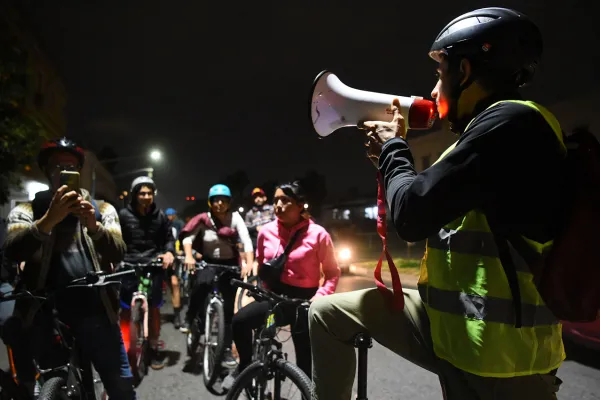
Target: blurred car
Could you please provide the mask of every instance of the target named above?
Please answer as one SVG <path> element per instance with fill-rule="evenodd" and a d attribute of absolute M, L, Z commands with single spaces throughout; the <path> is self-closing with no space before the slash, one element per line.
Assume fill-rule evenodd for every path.
<path fill-rule="evenodd" d="M 563 327 L 563 337 L 567 338 L 576 343 L 587 348 L 600 351 L 600 319 L 596 320 L 596 321 L 588 323 L 577 323 L 562 321 Z"/>
<path fill-rule="evenodd" d="M 335 246 L 338 263 L 340 268 L 349 267 L 353 260 L 353 253 L 351 247 L 345 244 L 337 244 L 336 242 Z"/>

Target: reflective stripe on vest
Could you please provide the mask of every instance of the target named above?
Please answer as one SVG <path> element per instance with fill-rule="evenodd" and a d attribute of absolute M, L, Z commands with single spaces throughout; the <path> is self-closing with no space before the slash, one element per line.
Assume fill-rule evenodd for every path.
<path fill-rule="evenodd" d="M 565 356 L 562 340 L 560 323 L 543 302 L 533 282 L 533 276 L 521 256 L 509 245 L 517 274 L 522 300 L 522 328 L 515 328 L 514 308 L 509 285 L 500 260 L 497 246 L 485 216 L 480 210 L 474 210 L 446 225 L 434 236 L 428 239 L 419 280 L 419 291 L 428 311 L 434 348 L 437 355 L 463 370 L 477 375 L 491 377 L 509 377 L 547 373 L 559 367 Z M 538 110 L 563 144 L 559 122 L 544 108 L 532 102 L 524 101 L 513 101 Z M 552 242 L 541 244 L 527 239 L 536 252 L 542 254 L 550 248 Z M 446 150 L 438 160 L 446 156 L 455 147 L 456 143 Z"/>

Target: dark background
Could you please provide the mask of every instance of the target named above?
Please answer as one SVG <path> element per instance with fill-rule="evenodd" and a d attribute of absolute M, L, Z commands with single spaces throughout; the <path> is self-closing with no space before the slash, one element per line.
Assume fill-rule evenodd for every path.
<path fill-rule="evenodd" d="M 309 93 L 313 79 L 325 67 L 335 72 L 345 84 L 360 89 L 397 94 L 430 96 L 436 64 L 426 56 L 431 42 L 447 22 L 463 13 L 484 6 L 514 7 L 537 21 L 545 39 L 545 51 L 540 73 L 525 94 L 546 105 L 585 92 L 598 85 L 598 22 L 592 1 L 551 2 L 547 1 L 415 1 L 307 1 L 207 2 L 183 0 L 84 0 L 27 1 L 28 14 L 44 48 L 60 72 L 68 88 L 68 133 L 96 151 L 109 144 L 119 156 L 142 154 L 155 147 L 162 150 L 166 159 L 155 171 L 163 206 L 184 207 L 186 195 L 205 196 L 209 185 L 242 168 L 250 179 L 247 191 L 267 180 L 287 180 L 313 169 L 325 176 L 329 197 L 345 193 L 350 187 L 375 195 L 375 172 L 364 156 L 363 138 L 358 130 L 347 128 L 319 141 L 309 122 Z M 117 172 L 148 166 L 147 161 L 119 162 Z M 120 181 L 125 190 L 133 176 Z"/>

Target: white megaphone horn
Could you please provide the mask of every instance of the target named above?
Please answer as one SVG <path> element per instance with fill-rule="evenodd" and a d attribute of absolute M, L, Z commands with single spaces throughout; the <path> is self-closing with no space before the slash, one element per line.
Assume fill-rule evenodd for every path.
<path fill-rule="evenodd" d="M 311 121 L 315 130 L 319 136 L 324 137 L 343 127 L 355 126 L 361 121 L 389 121 L 392 117 L 385 111 L 391 106 L 393 99 L 398 98 L 401 106 L 401 113 L 407 123 L 409 129 L 430 129 L 437 118 L 435 103 L 429 100 L 425 100 L 421 97 L 413 97 L 398 96 L 358 90 L 345 85 L 331 72 L 324 70 L 314 80 L 311 99 Z"/>

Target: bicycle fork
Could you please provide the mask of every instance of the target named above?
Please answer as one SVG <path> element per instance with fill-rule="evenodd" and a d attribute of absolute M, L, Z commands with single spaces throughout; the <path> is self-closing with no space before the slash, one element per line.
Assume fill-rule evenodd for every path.
<path fill-rule="evenodd" d="M 357 394 L 356 400 L 368 400 L 367 395 L 367 391 L 368 353 L 368 349 L 372 347 L 372 339 L 367 333 L 359 333 L 354 340 L 354 347 L 358 349 L 358 371 Z"/>

